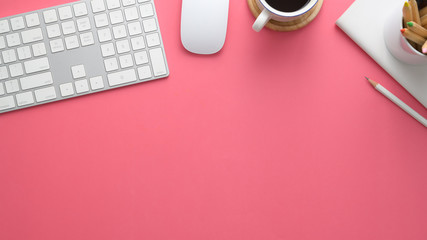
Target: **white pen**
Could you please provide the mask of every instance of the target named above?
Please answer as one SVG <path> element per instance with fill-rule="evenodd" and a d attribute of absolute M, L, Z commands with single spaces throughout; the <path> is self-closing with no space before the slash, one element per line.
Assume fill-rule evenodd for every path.
<path fill-rule="evenodd" d="M 393 102 L 417 120 L 426 127 L 427 127 L 427 120 L 422 116 L 406 104 L 385 88 L 376 82 L 366 77 L 365 77 L 375 88 L 377 90 L 380 92 L 390 100 Z"/>

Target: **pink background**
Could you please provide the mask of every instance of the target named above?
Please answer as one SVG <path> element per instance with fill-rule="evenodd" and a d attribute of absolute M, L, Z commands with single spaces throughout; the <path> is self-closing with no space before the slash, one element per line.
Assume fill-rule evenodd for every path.
<path fill-rule="evenodd" d="M 224 49 L 215 56 L 196 56 L 185 51 L 180 42 L 180 0 L 155 0 L 171 74 L 168 78 L 0 115 L 0 239 L 9 240 L 178 239 L 193 240 L 242 239 L 246 240 L 273 239 L 351 239 L 423 240 L 427 238 L 427 129 L 372 88 L 362 76 L 368 76 L 378 81 L 423 115 L 427 117 L 427 111 L 334 24 L 354 0 L 327 0 L 315 21 L 302 30 L 289 33 L 281 33 L 265 30 L 256 34 L 251 28 L 253 18 L 244 0 L 231 0 L 228 34 Z M 68 0 L 2 0 L 0 11 L 2 17 L 60 4 Z"/>

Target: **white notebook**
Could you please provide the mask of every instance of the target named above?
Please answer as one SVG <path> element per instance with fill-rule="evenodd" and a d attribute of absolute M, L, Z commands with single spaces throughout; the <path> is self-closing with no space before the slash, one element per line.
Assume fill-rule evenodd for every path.
<path fill-rule="evenodd" d="M 396 80 L 421 103 L 427 108 L 427 66 L 412 66 L 395 59 L 388 50 L 384 42 L 383 30 L 385 19 L 390 15 L 390 10 L 394 9 L 400 5 L 403 7 L 404 0 L 356 0 L 350 7 L 336 22 L 337 25 Z"/>

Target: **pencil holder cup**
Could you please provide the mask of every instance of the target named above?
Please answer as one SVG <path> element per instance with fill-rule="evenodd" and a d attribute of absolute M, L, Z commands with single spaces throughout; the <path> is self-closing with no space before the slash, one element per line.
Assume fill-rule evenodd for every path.
<path fill-rule="evenodd" d="M 403 37 L 400 30 L 403 28 L 403 15 L 402 11 L 403 1 L 401 6 L 400 4 L 397 8 L 391 10 L 389 17 L 385 19 L 384 32 L 384 38 L 386 46 L 390 53 L 397 59 L 405 63 L 412 65 L 427 65 L 427 56 L 423 54 L 416 49 L 409 43 L 405 37 Z"/>

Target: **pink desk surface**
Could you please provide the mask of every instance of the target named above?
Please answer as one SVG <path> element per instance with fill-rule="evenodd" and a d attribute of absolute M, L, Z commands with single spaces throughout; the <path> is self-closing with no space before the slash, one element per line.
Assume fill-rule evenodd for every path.
<path fill-rule="evenodd" d="M 251 28 L 253 18 L 244 0 L 231 0 L 228 35 L 224 50 L 215 56 L 196 56 L 185 51 L 180 42 L 180 0 L 155 0 L 171 73 L 169 78 L 0 115 L 0 239 L 5 240 L 114 240 L 166 239 L 199 240 L 321 239 L 330 240 L 427 239 L 427 129 L 413 119 L 372 88 L 362 76 L 368 76 L 376 80 L 426 117 L 427 111 L 335 25 L 335 21 L 351 4 L 354 0 L 326 0 L 318 17 L 307 28 L 291 33 L 281 33 L 265 30 L 256 34 Z M 68 0 L 1 0 L 0 17 L 64 3 Z"/>

